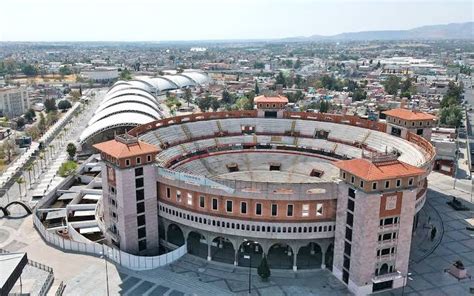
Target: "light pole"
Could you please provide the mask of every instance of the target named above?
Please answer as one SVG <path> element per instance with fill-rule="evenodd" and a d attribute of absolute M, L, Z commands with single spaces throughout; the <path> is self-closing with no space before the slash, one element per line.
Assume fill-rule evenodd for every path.
<path fill-rule="evenodd" d="M 247 241 L 248 242 L 244 243 L 244 246 L 248 247 L 249 249 L 248 255 L 244 255 L 243 258 L 249 260 L 249 268 L 248 291 L 249 296 L 251 293 L 251 274 L 252 262 L 251 253 L 250 251 L 252 246 L 258 244 L 257 242 Z"/>

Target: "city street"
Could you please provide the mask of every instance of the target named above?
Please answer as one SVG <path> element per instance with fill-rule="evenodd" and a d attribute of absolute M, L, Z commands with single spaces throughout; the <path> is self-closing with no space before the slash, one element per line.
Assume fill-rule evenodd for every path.
<path fill-rule="evenodd" d="M 94 98 L 93 96 L 87 105 L 83 105 L 85 109 L 76 116 L 64 127 L 63 132 L 57 135 L 53 141 L 46 148 L 44 155 L 36 157 L 36 164 L 31 172 L 23 171 L 23 179 L 25 183 L 21 184 L 21 197 L 18 183 L 14 184 L 0 200 L 0 205 L 4 205 L 12 201 L 19 200 L 31 202 L 33 192 L 42 182 L 48 184 L 52 181 L 57 172 L 50 172 L 49 168 L 53 166 L 56 160 L 61 160 L 59 166 L 65 158 L 67 144 L 71 142 L 77 144 L 77 139 L 89 121 L 106 91 L 101 89 Z M 84 91 L 85 94 L 93 91 Z M 31 175 L 31 184 L 30 181 L 30 173 Z M 56 178 L 60 178 L 58 175 Z"/>

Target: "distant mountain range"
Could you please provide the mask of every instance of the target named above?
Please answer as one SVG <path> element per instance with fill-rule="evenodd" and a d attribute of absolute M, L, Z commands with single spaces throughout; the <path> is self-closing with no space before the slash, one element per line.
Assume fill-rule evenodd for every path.
<path fill-rule="evenodd" d="M 295 42 L 314 41 L 357 41 L 392 40 L 423 40 L 458 39 L 474 39 L 474 22 L 467 22 L 465 23 L 452 23 L 448 24 L 423 26 L 408 30 L 395 30 L 373 31 L 348 32 L 330 36 L 314 35 L 307 37 L 293 37 L 280 39 L 283 41 L 291 41 Z"/>

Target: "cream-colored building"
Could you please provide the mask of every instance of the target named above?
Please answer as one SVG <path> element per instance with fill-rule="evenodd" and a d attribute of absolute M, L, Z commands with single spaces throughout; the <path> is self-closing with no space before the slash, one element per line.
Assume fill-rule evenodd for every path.
<path fill-rule="evenodd" d="M 19 116 L 23 114 L 29 109 L 30 103 L 28 93 L 26 87 L 4 87 L 0 89 L 0 109 L 4 116 L 7 116 L 11 118 Z"/>

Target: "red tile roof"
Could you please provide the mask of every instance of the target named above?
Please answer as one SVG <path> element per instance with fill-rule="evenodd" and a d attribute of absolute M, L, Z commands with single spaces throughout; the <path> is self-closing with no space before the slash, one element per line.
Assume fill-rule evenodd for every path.
<path fill-rule="evenodd" d="M 352 159 L 350 160 L 345 160 L 336 162 L 335 165 L 342 170 L 347 172 L 367 181 L 373 181 L 397 178 L 413 176 L 424 174 L 425 170 L 396 160 L 374 163 L 367 159 Z"/>
<path fill-rule="evenodd" d="M 433 115 L 427 113 L 416 111 L 409 110 L 407 109 L 398 108 L 396 109 L 388 110 L 382 112 L 386 115 L 405 120 L 433 120 L 437 119 L 437 117 Z"/>
<path fill-rule="evenodd" d="M 94 148 L 98 149 L 98 150 L 118 159 L 136 156 L 139 155 L 154 153 L 158 153 L 159 151 L 157 147 L 153 145 L 140 141 L 133 143 L 126 144 L 121 142 L 114 139 L 109 141 L 104 142 L 93 145 Z"/>
<path fill-rule="evenodd" d="M 255 97 L 254 100 L 255 103 L 288 103 L 288 98 L 283 96 L 269 96 L 262 95 Z"/>

